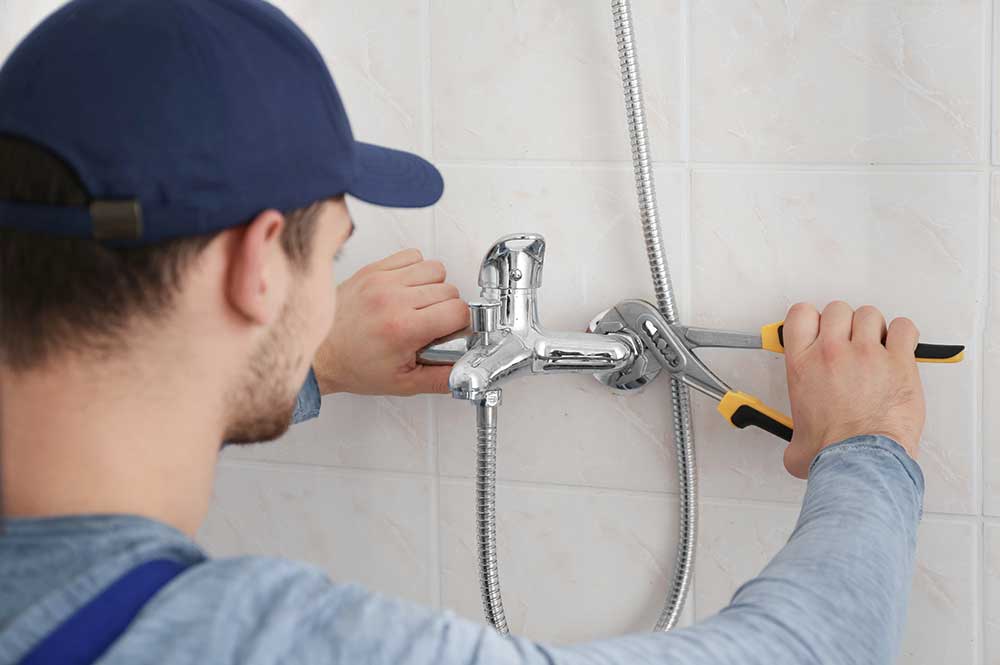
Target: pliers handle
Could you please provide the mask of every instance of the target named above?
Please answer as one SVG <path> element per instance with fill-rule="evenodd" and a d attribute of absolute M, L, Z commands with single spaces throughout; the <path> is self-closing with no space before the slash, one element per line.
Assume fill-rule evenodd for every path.
<path fill-rule="evenodd" d="M 792 419 L 767 405 L 753 395 L 733 390 L 698 358 L 693 350 L 704 347 L 760 349 L 784 353 L 783 321 L 763 326 L 759 334 L 690 327 L 667 322 L 653 304 L 638 299 L 621 302 L 614 309 L 616 318 L 629 330 L 640 337 L 646 353 L 668 372 L 687 385 L 719 401 L 718 411 L 734 426 L 742 429 L 752 425 L 790 442 L 794 432 Z M 964 358 L 964 347 L 959 345 L 941 345 L 920 343 L 914 352 L 917 362 L 940 363 L 958 363 Z"/>
<path fill-rule="evenodd" d="M 919 343 L 915 349 L 915 361 L 923 363 L 945 363 L 949 364 L 961 362 L 964 358 L 964 346 L 958 345 L 950 345 Z M 761 332 L 762 348 L 777 353 L 784 353 L 784 345 L 783 330 L 784 320 L 763 326 Z"/>

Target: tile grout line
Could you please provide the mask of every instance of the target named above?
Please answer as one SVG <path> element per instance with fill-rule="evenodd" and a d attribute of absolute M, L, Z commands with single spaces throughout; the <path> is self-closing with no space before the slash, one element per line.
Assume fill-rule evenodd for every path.
<path fill-rule="evenodd" d="M 443 581 L 441 547 L 441 527 L 440 522 L 441 508 L 440 457 L 438 434 L 438 410 L 433 399 L 428 397 L 426 401 L 428 418 L 427 429 L 430 460 L 429 468 L 433 470 L 429 530 L 430 556 L 433 569 L 432 595 L 435 609 L 443 610 Z M 429 160 L 433 162 L 434 148 L 432 61 L 431 57 L 432 41 L 432 0 L 425 0 L 421 4 L 423 23 L 421 33 L 422 37 L 421 46 L 424 90 L 422 95 L 424 120 L 423 134 L 425 152 Z M 429 212 L 431 220 L 431 249 L 434 256 L 439 256 L 439 246 L 436 214 L 433 205 Z"/>
<path fill-rule="evenodd" d="M 312 463 L 263 460 L 236 459 L 219 461 L 219 467 L 233 470 L 244 469 L 321 473 L 332 473 L 336 475 L 391 478 L 405 480 L 434 479 L 436 474 L 432 471 L 411 471 L 388 469 L 378 469 L 340 465 L 324 465 Z M 554 490 L 575 493 L 583 493 L 599 496 L 620 496 L 676 499 L 680 496 L 676 490 L 655 490 L 615 487 L 606 487 L 500 478 L 496 482 L 500 486 L 550 491 Z M 801 500 L 788 501 L 739 497 L 707 496 L 701 495 L 699 503 L 738 507 L 770 508 L 784 510 L 795 510 L 801 508 Z M 983 519 L 988 523 L 1000 525 L 1000 516 L 987 516 L 971 513 L 954 513 L 925 511 L 923 515 L 937 520 L 965 522 Z M 441 473 L 438 480 L 453 484 L 474 484 L 475 477 Z"/>
<path fill-rule="evenodd" d="M 654 160 L 650 164 L 655 168 L 664 168 L 743 172 L 804 172 L 834 173 L 841 172 L 874 173 L 928 173 L 981 172 L 989 170 L 993 165 L 987 160 L 964 162 L 825 162 L 818 161 L 788 162 L 701 161 L 693 160 Z M 451 168 L 538 169 L 542 168 L 591 169 L 632 169 L 632 163 L 628 160 L 505 159 L 448 159 L 435 162 L 440 167 Z"/>
<path fill-rule="evenodd" d="M 986 11 L 990 14 L 985 22 L 985 28 L 989 31 L 986 40 L 986 86 L 988 97 L 983 104 L 985 111 L 990 114 L 982 129 L 989 134 L 987 158 L 994 166 L 998 163 L 997 154 L 997 127 L 996 118 L 997 106 L 996 102 L 997 82 L 997 69 L 996 65 L 997 53 L 997 47 L 994 42 L 997 31 L 996 21 L 998 21 L 996 0 L 989 0 L 986 4 Z"/>
<path fill-rule="evenodd" d="M 992 260 L 993 210 L 994 188 L 996 177 L 991 168 L 986 177 L 985 228 L 983 306 L 981 311 L 983 318 L 978 330 L 979 340 L 977 387 L 977 402 L 979 457 L 979 506 L 980 512 L 978 564 L 975 571 L 976 585 L 977 620 L 974 629 L 978 644 L 977 655 L 982 664 L 988 661 L 986 593 L 984 587 L 986 576 L 987 547 L 986 536 L 987 525 L 986 510 L 987 483 L 985 411 L 986 367 L 985 357 L 992 304 Z M 997 33 L 997 0 L 991 0 L 985 3 L 985 11 L 989 14 L 984 22 L 987 31 L 985 51 L 986 73 L 984 77 L 987 97 L 983 105 L 989 114 L 988 122 L 984 123 L 984 130 L 987 134 L 987 157 L 993 166 L 997 163 L 996 118 L 996 97 L 997 77 L 995 37 Z"/>
<path fill-rule="evenodd" d="M 986 533 L 987 529 L 986 507 L 987 485 L 985 410 L 986 366 L 985 357 L 992 304 L 992 251 L 994 186 L 996 177 L 992 170 L 997 161 L 996 89 L 997 85 L 996 48 L 995 37 L 997 33 L 997 0 L 991 0 L 985 3 L 985 10 L 988 14 L 984 29 L 988 31 L 985 40 L 985 85 L 987 97 L 983 105 L 989 116 L 988 122 L 984 123 L 984 131 L 987 135 L 987 158 L 992 166 L 986 175 L 985 248 L 982 322 L 979 328 L 979 371 L 977 375 L 977 402 L 979 457 L 979 504 L 980 512 L 978 564 L 975 571 L 976 579 L 976 619 L 973 631 L 978 644 L 977 655 L 981 664 L 988 663 L 986 592 L 983 585 L 986 579 L 987 545 Z"/>

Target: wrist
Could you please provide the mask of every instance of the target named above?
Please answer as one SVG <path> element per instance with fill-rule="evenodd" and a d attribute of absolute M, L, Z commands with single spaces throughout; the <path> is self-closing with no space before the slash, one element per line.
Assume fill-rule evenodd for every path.
<path fill-rule="evenodd" d="M 321 395 L 330 395 L 338 393 L 345 392 L 344 388 L 331 376 L 328 376 L 317 372 L 316 377 L 318 386 Z"/>

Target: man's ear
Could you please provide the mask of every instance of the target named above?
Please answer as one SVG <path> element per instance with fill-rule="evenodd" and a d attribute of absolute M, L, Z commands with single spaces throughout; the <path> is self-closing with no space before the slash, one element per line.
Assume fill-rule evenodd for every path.
<path fill-rule="evenodd" d="M 285 224 L 285 217 L 277 210 L 268 210 L 259 214 L 249 225 L 234 230 L 235 234 L 230 249 L 230 263 L 227 288 L 227 297 L 232 307 L 249 321 L 258 324 L 268 324 L 278 316 L 285 303 L 289 281 L 287 258 L 281 245 L 280 237 Z"/>

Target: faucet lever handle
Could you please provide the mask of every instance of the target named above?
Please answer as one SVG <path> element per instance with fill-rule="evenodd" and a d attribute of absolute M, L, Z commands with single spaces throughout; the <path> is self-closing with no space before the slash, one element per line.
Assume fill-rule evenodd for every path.
<path fill-rule="evenodd" d="M 541 284 L 542 271 L 544 263 L 545 241 L 541 234 L 521 233 L 502 237 L 491 247 L 482 261 L 479 278 L 479 286 L 485 289 L 496 289 L 502 292 L 514 289 L 526 290 L 539 288 Z"/>

